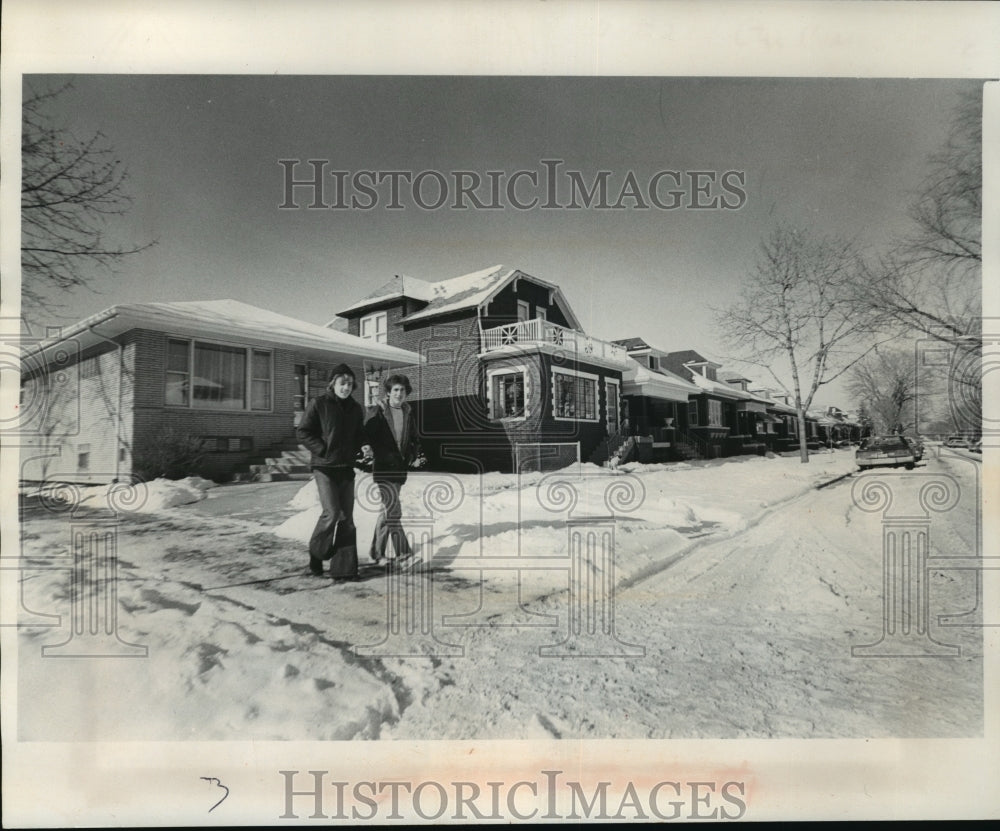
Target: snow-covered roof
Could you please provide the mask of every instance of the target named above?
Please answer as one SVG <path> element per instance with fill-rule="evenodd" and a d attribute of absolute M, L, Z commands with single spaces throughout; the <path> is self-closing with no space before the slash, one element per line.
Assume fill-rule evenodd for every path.
<path fill-rule="evenodd" d="M 381 285 L 364 298 L 349 306 L 338 313 L 338 318 L 349 313 L 402 297 L 408 297 L 425 301 L 431 301 L 433 284 L 407 275 L 395 275 L 392 279 Z M 333 320 L 325 325 L 332 326 Z"/>
<path fill-rule="evenodd" d="M 631 366 L 623 372 L 623 394 L 638 394 L 673 401 L 687 401 L 689 395 L 702 392 L 697 386 L 667 370 L 651 370 L 634 358 L 630 361 Z"/>
<path fill-rule="evenodd" d="M 652 349 L 651 345 L 639 337 L 631 337 L 627 338 L 611 341 L 617 345 L 623 346 L 627 351 L 634 351 Z"/>
<path fill-rule="evenodd" d="M 700 392 L 713 394 L 722 397 L 743 400 L 753 399 L 756 397 L 731 384 L 711 380 L 699 373 L 692 373 L 692 382 L 698 387 Z"/>
<path fill-rule="evenodd" d="M 518 273 L 517 269 L 501 265 L 496 265 L 475 272 L 429 284 L 430 290 L 428 306 L 404 318 L 407 322 L 481 305 L 502 289 Z"/>
<path fill-rule="evenodd" d="M 427 306 L 402 318 L 402 322 L 411 322 L 483 305 L 497 295 L 504 287 L 517 278 L 524 278 L 552 290 L 554 295 L 572 328 L 582 328 L 558 286 L 527 274 L 516 268 L 499 264 L 475 272 L 434 282 L 420 281 L 413 290 L 423 292 L 419 299 L 426 300 Z M 411 281 L 415 278 L 406 278 L 406 296 L 419 296 L 410 293 Z M 356 311 L 360 304 L 355 304 L 350 308 Z M 376 301 L 366 300 L 366 305 Z M 382 296 L 389 295 L 387 290 Z"/>
<path fill-rule="evenodd" d="M 365 339 L 230 299 L 208 301 L 162 302 L 116 305 L 89 317 L 63 330 L 58 337 L 48 339 L 37 347 L 41 351 L 72 338 L 83 348 L 102 341 L 101 336 L 113 338 L 137 327 L 180 335 L 236 340 L 250 344 L 279 345 L 325 353 L 335 360 L 368 359 L 396 366 L 422 363 L 422 359 L 417 353 Z"/>

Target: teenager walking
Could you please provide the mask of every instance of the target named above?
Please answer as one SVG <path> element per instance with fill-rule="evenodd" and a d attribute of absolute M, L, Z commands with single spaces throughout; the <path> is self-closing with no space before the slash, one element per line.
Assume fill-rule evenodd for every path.
<path fill-rule="evenodd" d="M 311 452 L 311 469 L 316 483 L 322 510 L 309 542 L 310 571 L 315 575 L 322 576 L 324 560 L 330 560 L 329 575 L 336 581 L 356 579 L 358 574 L 356 531 L 353 515 L 355 497 L 354 488 L 355 479 L 354 464 L 359 452 L 369 457 L 364 428 L 364 409 L 352 396 L 355 384 L 355 373 L 345 364 L 340 364 L 331 371 L 327 388 L 324 394 L 310 401 L 297 428 L 298 439 Z"/>
<path fill-rule="evenodd" d="M 386 557 L 387 542 L 392 539 L 397 558 L 401 559 L 411 555 L 410 545 L 401 523 L 400 491 L 407 478 L 408 469 L 422 467 L 425 461 L 421 449 L 413 409 L 406 399 L 413 392 L 409 379 L 403 374 L 389 375 L 383 384 L 384 398 L 375 406 L 369 409 L 365 429 L 373 455 L 373 478 L 380 492 L 381 504 L 369 555 L 377 563 Z"/>

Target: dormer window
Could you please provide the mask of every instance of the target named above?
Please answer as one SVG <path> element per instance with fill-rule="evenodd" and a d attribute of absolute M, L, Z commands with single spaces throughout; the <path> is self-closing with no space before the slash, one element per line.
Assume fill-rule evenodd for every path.
<path fill-rule="evenodd" d="M 387 312 L 383 311 L 367 315 L 361 318 L 360 323 L 360 337 L 363 339 L 369 339 L 379 343 L 387 343 Z"/>

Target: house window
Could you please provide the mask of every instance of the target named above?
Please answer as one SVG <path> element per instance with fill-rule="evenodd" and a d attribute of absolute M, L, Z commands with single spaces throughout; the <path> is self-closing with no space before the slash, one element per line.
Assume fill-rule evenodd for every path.
<path fill-rule="evenodd" d="M 293 411 L 297 413 L 304 412 L 306 404 L 307 392 L 306 365 L 294 364 L 294 383 L 293 406 Z"/>
<path fill-rule="evenodd" d="M 655 370 L 657 368 L 656 363 L 656 357 L 649 355 L 647 358 L 648 367 Z"/>
<path fill-rule="evenodd" d="M 253 350 L 252 361 L 251 390 L 251 410 L 271 410 L 271 353 L 263 350 Z"/>
<path fill-rule="evenodd" d="M 488 377 L 488 400 L 491 419 L 522 419 L 526 418 L 527 392 L 526 372 L 522 367 L 500 369 L 490 373 Z"/>
<path fill-rule="evenodd" d="M 605 383 L 606 415 L 607 432 L 610 436 L 619 431 L 620 424 L 620 406 L 619 387 L 618 382 L 612 379 L 606 378 Z"/>
<path fill-rule="evenodd" d="M 722 402 L 710 399 L 708 402 L 708 426 L 722 426 Z"/>
<path fill-rule="evenodd" d="M 697 400 L 690 400 L 688 403 L 688 426 L 699 426 L 698 408 L 698 404 Z"/>
<path fill-rule="evenodd" d="M 377 380 L 365 380 L 364 405 L 367 407 L 375 406 L 378 402 L 380 396 L 381 382 Z"/>
<path fill-rule="evenodd" d="M 239 437 L 227 436 L 204 436 L 200 438 L 201 444 L 201 448 L 204 452 L 215 453 L 245 452 L 253 450 L 253 441 L 251 437 L 243 436 Z"/>
<path fill-rule="evenodd" d="M 88 471 L 90 467 L 90 457 L 91 447 L 89 443 L 82 443 L 77 445 L 78 458 L 77 459 L 77 469 L 81 472 Z"/>
<path fill-rule="evenodd" d="M 165 404 L 173 406 L 189 406 L 188 394 L 189 390 L 189 376 L 190 346 L 189 341 L 168 340 Z"/>
<path fill-rule="evenodd" d="M 194 376 L 192 380 L 192 406 L 198 408 L 242 410 L 246 408 L 245 394 L 246 390 L 246 369 L 247 361 L 246 350 L 241 348 L 211 344 L 196 343 L 194 347 Z"/>
<path fill-rule="evenodd" d="M 538 307 L 540 308 L 536 308 L 536 318 L 543 321 L 547 321 L 547 314 L 546 309 Z"/>
<path fill-rule="evenodd" d="M 519 322 L 529 320 L 530 316 L 530 306 L 528 302 L 519 300 L 517 302 L 517 318 Z"/>
<path fill-rule="evenodd" d="M 580 373 L 571 374 L 564 370 L 553 370 L 553 414 L 556 419 L 599 422 L 597 407 L 597 376 Z"/>
<path fill-rule="evenodd" d="M 367 339 L 373 340 L 378 343 L 387 343 L 387 312 L 384 311 L 375 313 L 362 317 L 360 321 L 360 338 Z"/>
<path fill-rule="evenodd" d="M 272 407 L 272 382 L 273 376 L 272 355 L 270 351 L 195 341 L 171 339 L 168 341 L 165 398 L 165 405 L 207 409 L 269 411 Z"/>

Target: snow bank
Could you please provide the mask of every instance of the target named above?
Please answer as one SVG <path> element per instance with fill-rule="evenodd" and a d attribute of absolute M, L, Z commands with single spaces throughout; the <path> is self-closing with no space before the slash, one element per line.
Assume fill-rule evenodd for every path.
<path fill-rule="evenodd" d="M 771 507 L 811 490 L 814 485 L 853 469 L 853 453 L 830 453 L 814 457 L 804 466 L 797 458 L 755 457 L 672 464 L 627 464 L 615 470 L 586 463 L 553 473 L 458 475 L 423 472 L 411 474 L 401 493 L 404 528 L 407 518 L 434 518 L 433 551 L 426 552 L 438 567 L 461 571 L 464 557 L 551 555 L 568 550 L 566 519 L 570 517 L 615 515 L 617 530 L 616 555 L 622 576 L 645 571 L 690 546 L 693 540 L 707 535 L 726 536 L 746 529 Z M 314 482 L 305 483 L 287 505 L 298 512 L 271 530 L 276 536 L 306 544 L 321 510 Z M 371 535 L 379 507 L 378 498 L 372 494 L 370 476 L 357 477 L 355 515 L 360 554 Z M 431 486 L 447 484 L 455 496 L 441 504 L 424 496 Z M 625 493 L 634 492 L 636 497 L 628 505 L 608 499 L 608 494 L 620 483 Z"/>
<path fill-rule="evenodd" d="M 131 486 L 115 483 L 95 489 L 95 494 L 89 494 L 83 502 L 96 501 L 112 504 L 116 501 L 132 512 L 153 513 L 187 504 L 198 502 L 206 498 L 208 490 L 216 487 L 214 482 L 194 476 L 179 480 L 169 480 L 161 478 Z"/>

